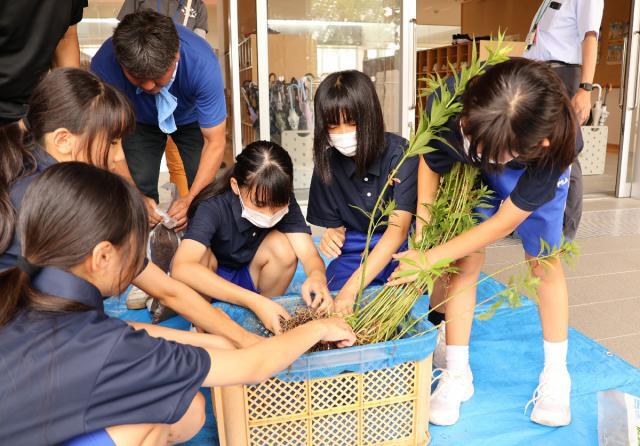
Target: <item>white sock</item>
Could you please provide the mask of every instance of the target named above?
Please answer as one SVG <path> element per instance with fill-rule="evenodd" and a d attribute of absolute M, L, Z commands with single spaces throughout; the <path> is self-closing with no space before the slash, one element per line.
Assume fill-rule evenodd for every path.
<path fill-rule="evenodd" d="M 567 372 L 566 361 L 568 346 L 568 340 L 557 342 L 549 342 L 545 340 L 543 341 L 544 349 L 544 357 L 545 359 L 544 364 L 545 370 L 559 372 Z"/>
<path fill-rule="evenodd" d="M 446 359 L 447 370 L 451 372 L 464 372 L 468 370 L 469 366 L 469 346 L 447 345 L 445 353 Z"/>

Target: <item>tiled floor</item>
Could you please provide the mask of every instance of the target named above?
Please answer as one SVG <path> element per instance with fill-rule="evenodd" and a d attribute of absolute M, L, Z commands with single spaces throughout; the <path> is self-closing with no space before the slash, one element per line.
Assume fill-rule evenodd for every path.
<path fill-rule="evenodd" d="M 640 225 L 633 224 L 623 235 L 614 236 L 608 235 L 603 230 L 599 232 L 589 231 L 595 219 L 600 225 L 610 217 L 612 233 L 616 228 L 616 217 L 619 217 L 621 209 L 626 209 L 626 217 L 640 213 L 640 200 L 605 198 L 584 200 L 583 229 L 578 234 L 577 240 L 581 253 L 575 266 L 566 268 L 570 305 L 570 325 L 599 342 L 612 352 L 617 354 L 634 365 L 640 368 Z M 515 242 L 503 243 L 488 248 L 485 271 L 489 273 L 497 271 L 510 263 L 521 260 L 522 252 L 521 247 Z M 508 275 L 502 274 L 503 279 Z"/>

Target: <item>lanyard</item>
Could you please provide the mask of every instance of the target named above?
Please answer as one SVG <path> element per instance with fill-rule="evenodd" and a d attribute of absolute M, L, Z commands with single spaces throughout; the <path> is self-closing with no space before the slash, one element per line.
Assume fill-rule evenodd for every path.
<path fill-rule="evenodd" d="M 551 4 L 553 0 L 544 0 L 533 19 L 527 38 L 527 49 L 531 48 L 535 41 L 535 36 L 539 23 L 542 19 L 545 13 Z"/>

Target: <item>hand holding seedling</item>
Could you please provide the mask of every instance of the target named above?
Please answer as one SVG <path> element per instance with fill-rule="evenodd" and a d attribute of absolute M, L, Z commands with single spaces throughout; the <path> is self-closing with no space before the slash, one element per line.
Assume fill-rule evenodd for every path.
<path fill-rule="evenodd" d="M 337 295 L 334 302 L 334 312 L 341 315 L 351 315 L 354 311 L 354 307 L 356 300 L 357 290 L 356 292 L 350 291 L 346 285 Z"/>
<path fill-rule="evenodd" d="M 334 318 L 321 319 L 308 323 L 318 325 L 319 329 L 324 330 L 324 333 L 321 339 L 321 342 L 335 343 L 337 347 L 342 348 L 354 345 L 356 340 L 356 336 L 352 329 L 343 318 L 336 317 Z"/>
<path fill-rule="evenodd" d="M 429 268 L 433 263 L 428 256 L 429 251 L 421 251 L 417 249 L 411 249 L 407 251 L 393 255 L 393 259 L 398 261 L 399 263 L 397 267 L 388 279 L 387 284 L 389 286 L 395 286 L 413 282 L 417 279 L 420 272 Z"/>

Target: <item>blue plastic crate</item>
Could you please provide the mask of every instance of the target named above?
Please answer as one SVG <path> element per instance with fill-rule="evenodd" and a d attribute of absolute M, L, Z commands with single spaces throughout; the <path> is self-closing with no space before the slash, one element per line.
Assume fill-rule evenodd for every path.
<path fill-rule="evenodd" d="M 428 333 L 417 336 L 410 334 L 405 338 L 399 340 L 340 349 L 308 353 L 303 355 L 288 368 L 274 376 L 285 381 L 301 381 L 310 379 L 327 378 L 348 372 L 364 373 L 369 371 L 390 368 L 402 363 L 422 360 L 428 357 L 435 348 L 437 336 L 437 330 L 433 330 Z M 226 303 L 219 302 L 214 305 L 223 310 L 236 322 L 249 331 L 262 335 L 268 334 L 255 314 L 246 308 Z M 306 305 L 299 296 L 284 296 L 274 299 L 292 314 Z M 415 325 L 413 333 L 422 333 L 434 326 L 425 317 Z M 424 315 L 414 310 L 411 317 L 418 318 Z"/>

